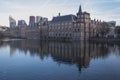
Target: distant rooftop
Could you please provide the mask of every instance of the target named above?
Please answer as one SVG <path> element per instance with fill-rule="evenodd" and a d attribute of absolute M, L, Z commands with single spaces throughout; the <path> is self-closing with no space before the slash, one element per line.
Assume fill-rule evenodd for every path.
<path fill-rule="evenodd" d="M 73 19 L 76 19 L 76 16 L 71 14 L 69 15 L 67 15 L 54 17 L 53 18 L 51 22 L 55 23 L 56 22 L 70 21 L 73 21 Z"/>

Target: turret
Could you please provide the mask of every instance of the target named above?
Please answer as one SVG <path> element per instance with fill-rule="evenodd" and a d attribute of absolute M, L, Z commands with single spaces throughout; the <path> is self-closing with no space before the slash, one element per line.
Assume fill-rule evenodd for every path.
<path fill-rule="evenodd" d="M 77 15 L 78 18 L 81 18 L 82 10 L 81 6 L 80 4 L 79 9 Z"/>

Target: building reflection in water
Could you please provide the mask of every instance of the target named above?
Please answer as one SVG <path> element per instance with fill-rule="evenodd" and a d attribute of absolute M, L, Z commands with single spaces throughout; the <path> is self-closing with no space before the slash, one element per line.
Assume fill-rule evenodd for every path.
<path fill-rule="evenodd" d="M 16 41 L 12 41 L 7 44 L 10 46 L 10 55 L 13 56 L 14 56 L 14 55 L 16 51 L 17 50 L 21 51 L 20 52 L 25 54 L 25 55 L 29 52 L 31 56 L 39 56 L 42 61 L 45 57 L 49 56 L 52 57 L 53 60 L 59 64 L 64 64 L 71 65 L 75 64 L 78 68 L 81 73 L 81 71 L 82 68 L 86 68 L 89 67 L 90 61 L 92 59 L 102 58 L 103 59 L 107 57 L 112 51 L 116 51 L 115 49 L 119 50 L 118 51 L 118 55 L 120 51 L 119 47 L 120 49 L 120 47 L 113 44 L 108 44 L 110 45 L 106 44 L 96 43 L 80 42 L 59 42 L 47 41 L 31 40 L 20 40 Z"/>

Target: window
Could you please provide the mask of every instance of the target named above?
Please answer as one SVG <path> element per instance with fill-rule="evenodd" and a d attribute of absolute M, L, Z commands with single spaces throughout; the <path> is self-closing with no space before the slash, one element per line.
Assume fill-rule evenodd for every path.
<path fill-rule="evenodd" d="M 76 32 L 77 32 L 76 28 L 75 31 Z"/>
<path fill-rule="evenodd" d="M 72 36 L 70 32 L 70 38 Z"/>
<path fill-rule="evenodd" d="M 68 23 L 66 21 L 65 25 L 67 26 Z"/>
<path fill-rule="evenodd" d="M 64 24 L 65 23 L 62 23 L 62 27 Z"/>
<path fill-rule="evenodd" d="M 73 25 L 76 27 L 76 24 Z"/>
<path fill-rule="evenodd" d="M 71 23 L 70 21 L 69 25 L 73 24 Z"/>
<path fill-rule="evenodd" d="M 68 35 L 69 34 L 66 34 L 66 38 Z"/>
<path fill-rule="evenodd" d="M 60 38 L 60 33 L 59 36 Z"/>
<path fill-rule="evenodd" d="M 58 26 L 58 29 L 60 29 L 60 26 Z"/>

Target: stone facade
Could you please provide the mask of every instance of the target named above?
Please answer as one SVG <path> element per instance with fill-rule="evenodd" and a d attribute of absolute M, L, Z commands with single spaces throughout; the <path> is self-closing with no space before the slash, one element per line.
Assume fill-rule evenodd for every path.
<path fill-rule="evenodd" d="M 70 15 L 60 16 L 60 13 L 59 16 L 55 17 L 53 17 L 53 18 L 49 25 L 49 38 L 56 39 L 60 39 L 67 40 L 65 39 L 70 40 L 87 40 L 89 38 L 90 34 L 90 14 L 86 12 L 82 12 L 81 5 L 77 14 L 77 16 L 75 15 Z"/>
<path fill-rule="evenodd" d="M 92 27 L 90 29 L 91 33 L 90 38 L 93 38 L 99 36 L 99 29 L 101 26 L 102 22 L 98 20 L 94 19 L 95 20 L 91 20 L 90 26 Z"/>
<path fill-rule="evenodd" d="M 53 19 L 49 24 L 49 36 L 48 34 L 50 40 L 51 39 L 64 39 L 62 40 L 67 39 L 71 39 L 73 36 L 72 32 L 73 34 L 73 23 L 75 16 L 73 15 L 65 15 L 67 16 L 62 16 L 54 17 Z"/>

